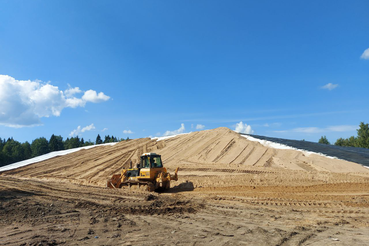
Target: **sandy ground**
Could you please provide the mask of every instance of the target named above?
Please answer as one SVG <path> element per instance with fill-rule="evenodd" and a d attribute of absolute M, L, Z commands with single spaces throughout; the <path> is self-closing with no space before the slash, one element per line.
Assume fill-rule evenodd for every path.
<path fill-rule="evenodd" d="M 192 133 L 161 141 L 142 139 L 77 152 L 6 172 L 0 174 L 0 245 L 210 245 L 367 245 L 369 240 L 369 170 L 354 163 L 294 151 L 270 149 L 248 140 L 225 128 L 219 128 L 214 130 Z M 136 162 L 143 152 L 156 152 L 163 155 L 164 164 L 171 170 L 180 166 L 179 181 L 172 184 L 172 188 L 167 193 L 151 193 L 133 189 L 109 189 L 104 187 L 107 178 L 131 161 Z"/>

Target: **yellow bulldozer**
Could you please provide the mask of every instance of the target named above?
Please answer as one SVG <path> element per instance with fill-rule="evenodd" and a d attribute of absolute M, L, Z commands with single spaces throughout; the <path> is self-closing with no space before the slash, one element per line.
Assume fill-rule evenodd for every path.
<path fill-rule="evenodd" d="M 114 188 L 121 188 L 125 186 L 131 187 L 132 186 L 137 185 L 140 187 L 144 187 L 145 190 L 149 191 L 164 190 L 168 190 L 170 187 L 170 181 L 174 180 L 175 181 L 179 180 L 177 175 L 179 168 L 177 167 L 174 174 L 172 176 L 162 164 L 161 155 L 154 153 L 146 153 L 141 156 L 140 163 L 136 165 L 136 167 L 132 169 L 132 162 L 129 169 L 122 169 L 121 174 L 114 174 L 111 179 L 107 181 L 107 187 Z"/>

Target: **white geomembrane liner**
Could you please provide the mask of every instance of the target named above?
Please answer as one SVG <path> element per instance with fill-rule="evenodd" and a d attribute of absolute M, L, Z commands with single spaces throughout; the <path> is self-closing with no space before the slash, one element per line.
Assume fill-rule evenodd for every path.
<path fill-rule="evenodd" d="M 156 139 L 158 141 L 169 139 L 180 135 L 183 135 L 191 133 L 191 132 L 187 133 L 183 133 L 175 135 L 168 136 L 158 137 L 151 138 L 152 140 Z"/>
<path fill-rule="evenodd" d="M 0 172 L 5 171 L 6 171 L 18 168 L 42 161 L 58 156 L 66 155 L 84 149 L 88 149 L 100 146 L 113 145 L 117 143 L 107 143 L 105 144 L 94 145 L 77 148 L 70 149 L 66 150 L 58 151 L 51 152 L 47 154 L 39 156 L 26 160 L 18 162 L 8 165 L 1 167 L 0 168 Z M 187 134 L 189 133 L 183 133 L 181 134 L 162 137 L 156 137 L 151 139 L 157 139 L 155 140 L 159 141 L 175 137 L 179 135 Z"/>
<path fill-rule="evenodd" d="M 29 165 L 35 163 L 39 162 L 58 156 L 66 155 L 80 150 L 94 148 L 94 147 L 112 145 L 116 144 L 116 142 L 114 143 L 109 143 L 96 145 L 92 145 L 83 147 L 76 148 L 65 150 L 51 152 L 47 154 L 39 156 L 26 160 L 18 162 L 8 165 L 1 167 L 0 168 L 0 172 L 10 170 Z"/>
<path fill-rule="evenodd" d="M 267 147 L 277 149 L 294 150 L 302 152 L 307 156 L 314 154 L 326 157 L 332 159 L 339 159 L 336 157 L 328 156 L 318 152 L 314 152 L 301 149 L 294 148 L 289 146 L 273 142 L 265 140 L 258 139 L 247 135 L 242 135 L 240 136 L 244 137 L 250 141 L 253 141 L 258 142 L 264 146 Z"/>

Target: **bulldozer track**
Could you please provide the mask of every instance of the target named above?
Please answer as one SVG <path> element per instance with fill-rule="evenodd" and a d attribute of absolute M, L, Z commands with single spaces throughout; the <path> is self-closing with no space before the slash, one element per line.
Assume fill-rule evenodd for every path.
<path fill-rule="evenodd" d="M 344 204 L 322 203 L 304 202 L 286 202 L 264 201 L 253 200 L 235 199 L 231 199 L 223 198 L 219 201 L 224 201 L 228 202 L 230 201 L 234 202 L 236 201 L 242 204 L 246 204 L 253 207 L 258 208 L 280 209 L 282 207 L 294 209 L 294 211 L 326 214 L 366 214 L 367 211 L 349 207 L 344 206 Z M 227 204 L 210 205 L 217 208 L 226 209 L 230 209 L 235 210 L 238 208 L 227 203 Z M 242 206 L 240 209 L 242 210 Z M 218 200 L 220 199 L 214 199 Z"/>
<path fill-rule="evenodd" d="M 66 198 L 70 199 L 73 197 L 78 200 L 81 195 L 82 195 L 91 199 L 104 197 L 108 199 L 122 200 L 123 199 L 128 202 L 141 201 L 145 198 L 139 197 L 141 192 L 131 193 L 123 193 L 124 191 L 118 188 L 118 193 L 115 194 L 110 192 L 102 192 L 102 190 L 108 190 L 104 188 L 100 188 L 96 187 L 96 192 L 84 191 L 80 189 L 76 190 L 65 188 L 63 189 L 58 187 L 57 183 L 46 183 L 41 181 L 29 180 L 19 180 L 12 178 L 1 178 L 1 183 L 0 187 L 22 191 L 26 192 L 30 192 L 42 196 L 52 197 L 59 198 Z M 25 181 L 27 184 L 26 186 L 22 185 Z M 92 186 L 89 190 L 94 189 Z"/>
<path fill-rule="evenodd" d="M 228 169 L 210 168 L 197 168 L 185 167 L 181 167 L 181 171 L 190 171 L 209 172 L 218 172 L 237 173 L 242 173 L 255 174 L 259 174 L 276 173 L 272 171 L 253 170 L 235 169 Z"/>

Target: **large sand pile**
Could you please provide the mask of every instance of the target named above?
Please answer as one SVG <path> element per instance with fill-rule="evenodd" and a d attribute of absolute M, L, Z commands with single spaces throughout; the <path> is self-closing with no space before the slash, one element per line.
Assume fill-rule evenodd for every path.
<path fill-rule="evenodd" d="M 346 173 L 369 173 L 368 169 L 358 164 L 341 160 L 329 158 L 315 154 L 305 154 L 301 151 L 277 149 L 266 147 L 256 142 L 250 141 L 227 128 L 217 128 L 217 129 L 195 132 L 159 141 L 146 138 L 133 140 L 126 142 L 121 142 L 113 146 L 104 146 L 83 150 L 67 155 L 54 158 L 17 169 L 4 172 L 3 175 L 13 175 L 25 177 L 31 177 L 54 180 L 54 179 L 86 184 L 105 185 L 107 179 L 114 173 L 118 173 L 122 167 L 128 167 L 130 162 L 137 163 L 141 154 L 147 152 L 155 152 L 162 155 L 165 166 L 172 170 L 177 166 L 191 168 L 200 167 L 225 168 L 232 166 L 242 169 L 272 170 L 277 169 L 282 169 L 308 171 L 315 171 Z"/>
<path fill-rule="evenodd" d="M 219 128 L 179 136 L 159 141 L 147 138 L 118 143 L 112 146 L 101 146 L 76 152 L 0 173 L 0 244 L 13 245 L 145 245 L 150 244 L 183 245 L 367 245 L 369 238 L 369 170 L 357 164 L 295 150 L 274 149 L 249 140 L 226 128 Z M 180 166 L 179 179 L 167 193 L 152 193 L 135 189 L 109 189 L 104 187 L 108 178 L 130 162 L 136 163 L 143 152 L 156 152 L 162 155 L 166 167 L 171 171 Z"/>

